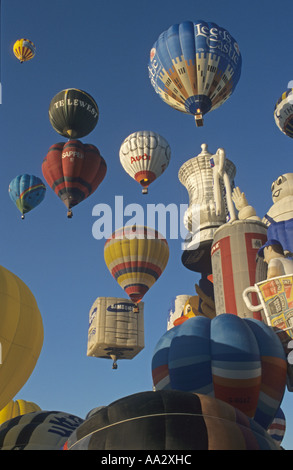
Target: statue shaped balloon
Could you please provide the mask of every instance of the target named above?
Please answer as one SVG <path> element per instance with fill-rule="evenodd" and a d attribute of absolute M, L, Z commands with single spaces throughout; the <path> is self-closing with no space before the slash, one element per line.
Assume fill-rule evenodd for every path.
<path fill-rule="evenodd" d="M 184 215 L 184 225 L 190 233 L 189 239 L 182 257 L 182 261 L 185 267 L 194 271 L 202 273 L 211 273 L 210 250 L 215 230 L 226 222 L 234 220 L 236 216 L 232 198 L 232 189 L 234 186 L 234 179 L 236 172 L 236 167 L 231 161 L 226 158 L 225 150 L 221 148 L 213 155 L 208 151 L 207 144 L 202 144 L 200 154 L 184 163 L 179 170 L 178 176 L 181 183 L 186 187 L 189 197 L 189 206 Z"/>

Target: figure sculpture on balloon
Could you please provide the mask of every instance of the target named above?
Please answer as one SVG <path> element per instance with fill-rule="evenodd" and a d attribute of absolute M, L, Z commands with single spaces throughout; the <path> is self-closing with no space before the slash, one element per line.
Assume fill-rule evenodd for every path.
<path fill-rule="evenodd" d="M 273 204 L 269 209 L 261 221 L 267 226 L 267 235 L 268 239 L 274 239 L 279 241 L 283 248 L 286 256 L 290 256 L 293 255 L 293 179 L 293 173 L 287 173 L 278 177 L 271 185 L 271 189 Z M 234 188 L 232 196 L 236 207 L 239 211 L 238 215 L 239 219 L 258 218 L 255 211 L 252 206 L 249 206 L 244 193 L 238 188 Z"/>

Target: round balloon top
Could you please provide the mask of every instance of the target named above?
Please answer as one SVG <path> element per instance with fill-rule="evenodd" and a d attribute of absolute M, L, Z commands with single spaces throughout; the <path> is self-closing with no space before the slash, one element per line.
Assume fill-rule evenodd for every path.
<path fill-rule="evenodd" d="M 227 100 L 233 92 L 240 78 L 242 60 L 238 44 L 228 31 L 212 22 L 205 22 L 201 20 L 195 22 L 189 21 L 174 25 L 160 35 L 150 51 L 149 76 L 155 90 L 163 100 L 172 107 L 182 112 L 194 115 L 198 126 L 203 125 L 203 115 L 212 110 L 217 108 Z"/>
<path fill-rule="evenodd" d="M 14 43 L 13 48 L 14 55 L 20 60 L 20 63 L 30 60 L 34 57 L 36 52 L 36 48 L 33 42 L 28 39 L 27 39 L 21 38 L 23 39 L 19 39 Z"/>
<path fill-rule="evenodd" d="M 88 135 L 95 127 L 98 121 L 99 115 L 99 111 L 98 106 L 93 97 L 86 92 L 79 89 L 71 88 L 60 91 L 52 100 L 49 107 L 49 119 L 51 124 L 55 131 L 65 137 L 72 139 L 77 139 Z"/>

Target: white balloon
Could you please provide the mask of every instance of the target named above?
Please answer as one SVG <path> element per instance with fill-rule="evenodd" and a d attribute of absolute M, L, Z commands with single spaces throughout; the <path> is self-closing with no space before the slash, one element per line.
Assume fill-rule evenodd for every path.
<path fill-rule="evenodd" d="M 171 150 L 169 144 L 163 137 L 156 133 L 151 131 L 137 131 L 128 136 L 123 142 L 120 148 L 119 155 L 121 164 L 125 171 L 143 187 L 142 193 L 145 194 L 148 192 L 148 186 L 164 172 L 167 167 L 168 167 L 171 155 Z"/>

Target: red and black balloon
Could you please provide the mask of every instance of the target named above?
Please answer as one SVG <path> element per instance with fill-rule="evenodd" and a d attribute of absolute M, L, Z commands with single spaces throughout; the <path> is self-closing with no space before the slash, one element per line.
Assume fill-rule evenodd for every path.
<path fill-rule="evenodd" d="M 98 187 L 105 177 L 107 170 L 107 166 L 97 147 L 91 144 L 84 144 L 78 140 L 70 140 L 65 143 L 57 143 L 51 146 L 43 162 L 42 167 L 43 176 L 48 184 L 62 201 L 68 209 L 67 217 L 72 217 L 72 208 L 81 202 L 93 193 Z"/>

